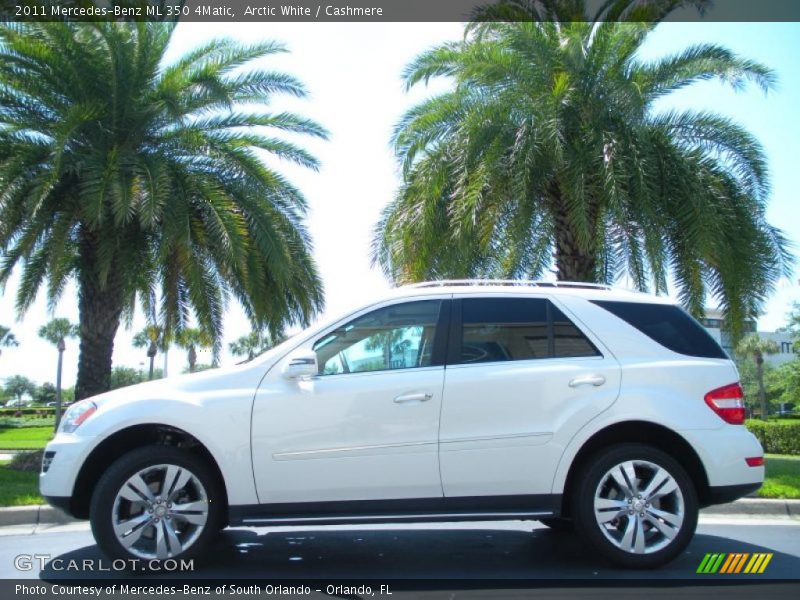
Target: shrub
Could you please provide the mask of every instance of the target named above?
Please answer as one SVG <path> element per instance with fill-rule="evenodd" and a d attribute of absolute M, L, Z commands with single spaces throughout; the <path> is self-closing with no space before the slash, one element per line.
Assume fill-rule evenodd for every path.
<path fill-rule="evenodd" d="M 776 420 L 772 421 L 748 420 L 745 425 L 758 439 L 766 453 L 800 455 L 800 420 Z"/>
<path fill-rule="evenodd" d="M 24 407 L 22 408 L 0 408 L 0 417 L 19 417 L 44 418 L 49 416 L 52 417 L 55 413 L 55 407 Z"/>
<path fill-rule="evenodd" d="M 10 462 L 7 468 L 11 470 L 20 471 L 27 471 L 38 472 L 41 468 L 44 449 L 27 452 L 21 452 L 15 455 Z"/>
<path fill-rule="evenodd" d="M 37 417 L 33 418 L 24 417 L 20 418 L 0 416 L 0 429 L 9 428 L 21 428 L 54 426 L 54 417 L 52 416 L 41 418 Z"/>

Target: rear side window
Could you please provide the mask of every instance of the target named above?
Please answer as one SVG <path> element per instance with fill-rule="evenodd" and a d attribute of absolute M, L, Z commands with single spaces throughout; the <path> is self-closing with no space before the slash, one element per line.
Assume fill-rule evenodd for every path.
<path fill-rule="evenodd" d="M 583 357 L 600 355 L 595 347 L 567 317 L 547 299 L 517 298 L 468 298 L 462 300 L 461 311 L 462 331 L 459 360 L 462 364 L 539 359 L 558 357 Z"/>
<path fill-rule="evenodd" d="M 697 321 L 679 307 L 672 305 L 611 301 L 593 301 L 593 303 L 605 309 L 642 332 L 661 345 L 677 353 L 690 356 L 719 359 L 727 359 L 728 357 L 719 345 Z"/>

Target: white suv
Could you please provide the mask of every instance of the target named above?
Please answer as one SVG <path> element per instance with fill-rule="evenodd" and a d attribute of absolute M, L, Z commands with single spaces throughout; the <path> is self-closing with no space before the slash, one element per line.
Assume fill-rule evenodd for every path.
<path fill-rule="evenodd" d="M 399 288 L 385 299 L 305 331 L 247 364 L 125 388 L 74 404 L 65 415 L 59 433 L 46 449 L 40 484 L 47 501 L 80 518 L 90 518 L 97 543 L 111 558 L 160 560 L 196 556 L 224 526 L 358 524 L 476 520 L 538 520 L 556 529 L 574 528 L 611 562 L 628 567 L 655 567 L 673 558 L 685 548 L 695 531 L 699 507 L 733 500 L 760 488 L 764 475 L 762 447 L 744 427 L 743 396 L 734 364 L 696 321 L 667 299 L 587 284 L 481 281 L 427 283 Z"/>

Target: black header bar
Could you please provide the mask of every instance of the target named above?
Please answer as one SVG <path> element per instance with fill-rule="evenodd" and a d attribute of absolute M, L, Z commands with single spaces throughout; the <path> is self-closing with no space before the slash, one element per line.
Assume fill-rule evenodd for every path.
<path fill-rule="evenodd" d="M 621 19 L 641 21 L 658 20 L 667 12 L 666 21 L 703 22 L 800 22 L 800 0 L 584 0 L 582 10 L 580 2 L 561 0 L 297 0 L 290 1 L 276 0 L 0 0 L 0 21 L 163 21 L 206 22 L 463 22 L 480 18 L 484 20 L 556 20 L 551 15 L 558 14 L 559 21 L 587 21 L 609 19 Z"/>

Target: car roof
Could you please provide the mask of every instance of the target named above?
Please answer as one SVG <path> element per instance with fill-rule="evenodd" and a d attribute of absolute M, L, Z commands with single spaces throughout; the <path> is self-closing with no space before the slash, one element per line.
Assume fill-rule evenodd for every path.
<path fill-rule="evenodd" d="M 446 293 L 460 294 L 525 295 L 564 295 L 580 297 L 590 300 L 602 300 L 668 304 L 675 304 L 674 300 L 665 296 L 657 296 L 624 288 L 607 285 L 580 282 L 511 280 L 477 279 L 475 280 L 450 280 L 430 281 L 399 286 L 390 292 L 389 298 L 415 297 Z"/>

